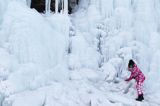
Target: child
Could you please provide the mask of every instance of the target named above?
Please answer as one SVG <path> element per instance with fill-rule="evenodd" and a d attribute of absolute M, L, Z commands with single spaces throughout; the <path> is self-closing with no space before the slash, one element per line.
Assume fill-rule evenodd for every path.
<path fill-rule="evenodd" d="M 138 101 L 140 101 L 144 100 L 142 88 L 143 83 L 145 79 L 145 77 L 143 73 L 141 71 L 137 66 L 133 60 L 129 60 L 128 67 L 128 69 L 131 73 L 130 77 L 124 81 L 129 81 L 133 79 L 135 79 L 137 83 L 136 86 L 138 96 L 139 97 L 135 99 Z"/>

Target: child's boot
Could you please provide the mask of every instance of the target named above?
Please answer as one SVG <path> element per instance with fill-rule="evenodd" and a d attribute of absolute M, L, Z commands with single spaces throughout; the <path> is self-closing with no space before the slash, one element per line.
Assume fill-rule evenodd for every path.
<path fill-rule="evenodd" d="M 144 100 L 143 94 L 142 94 L 138 96 L 139 97 L 135 99 L 138 101 L 140 101 Z"/>

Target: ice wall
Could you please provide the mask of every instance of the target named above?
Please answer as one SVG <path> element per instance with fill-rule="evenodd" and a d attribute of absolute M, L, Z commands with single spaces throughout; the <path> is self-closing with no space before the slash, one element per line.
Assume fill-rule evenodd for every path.
<path fill-rule="evenodd" d="M 47 19 L 44 19 L 44 17 L 38 13 L 30 9 L 25 5 L 27 4 L 22 4 L 16 1 L 13 1 L 9 3 L 7 11 L 5 14 L 4 20 L 2 24 L 2 29 L 0 33 L 1 39 L 0 41 L 2 46 L 6 47 L 10 53 L 16 55 L 19 61 L 19 63 L 23 63 L 32 62 L 40 64 L 43 66 L 55 66 L 53 65 L 60 63 L 59 59 L 61 58 L 62 59 L 65 55 L 65 51 L 67 48 L 67 40 L 68 33 L 67 31 L 69 19 L 63 19 L 67 22 L 62 22 L 67 24 L 61 27 L 65 29 L 61 29 L 60 24 L 58 28 L 59 20 L 57 23 L 55 18 L 51 18 L 54 24 L 52 25 L 51 23 L 49 24 Z M 59 16 L 58 19 L 61 20 L 63 16 Z M 55 21 L 56 22 L 57 28 L 51 28 L 56 26 L 54 26 L 55 25 Z M 57 40 L 60 40 L 59 44 L 58 45 Z M 56 29 L 60 31 L 52 30 Z M 66 33 L 64 34 L 60 33 L 62 32 Z M 63 55 L 62 57 L 59 55 Z"/>
<path fill-rule="evenodd" d="M 73 21 L 77 30 L 81 30 L 84 33 L 81 33 L 82 38 L 92 47 L 97 51 L 99 55 L 92 53 L 100 59 L 100 65 L 104 71 L 108 69 L 104 64 L 112 64 L 115 68 L 117 72 L 114 73 L 120 73 L 124 78 L 125 73 L 127 73 L 126 67 L 130 58 L 134 59 L 140 68 L 145 74 L 147 78 L 146 82 L 150 85 L 156 80 L 151 80 L 150 72 L 155 74 L 159 72 L 159 68 L 152 68 L 154 67 L 158 67 L 159 59 L 160 59 L 158 54 L 160 45 L 159 46 L 160 34 L 160 23 L 159 19 L 160 15 L 160 0 L 108 0 L 110 1 L 104 0 L 81 0 L 79 4 L 79 10 L 75 14 L 74 18 L 78 18 Z M 77 48 L 80 46 L 72 45 Z M 78 31 L 77 36 L 79 35 L 79 31 Z M 157 76 L 157 80 L 159 80 L 158 78 Z M 86 57 L 85 56 L 80 57 Z"/>
<path fill-rule="evenodd" d="M 136 59 L 137 63 L 141 69 L 146 75 L 148 77 L 147 81 L 150 81 L 149 85 L 153 82 L 156 80 L 149 80 L 151 76 L 147 74 L 151 73 L 149 72 L 157 74 L 160 70 L 157 68 L 152 68 L 154 67 L 158 67 L 155 62 L 159 63 L 158 60 L 160 59 L 157 53 L 159 53 L 159 48 L 160 46 L 158 42 L 159 42 L 160 38 L 160 30 L 159 32 L 160 23 L 158 19 L 160 16 L 160 1 L 158 0 L 108 0 L 110 1 L 102 0 L 97 1 L 95 0 L 91 0 L 90 3 L 96 6 L 94 7 L 98 9 L 101 14 L 102 22 L 100 22 L 99 26 L 99 30 L 101 35 L 101 39 L 103 39 L 99 41 L 101 42 L 102 54 L 106 62 L 111 60 L 116 57 L 120 57 L 126 63 L 125 67 L 126 67 L 128 59 L 131 58 Z"/>

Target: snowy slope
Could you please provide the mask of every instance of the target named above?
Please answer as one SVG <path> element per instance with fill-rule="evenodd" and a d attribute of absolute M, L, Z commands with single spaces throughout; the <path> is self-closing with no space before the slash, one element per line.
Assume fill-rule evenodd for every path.
<path fill-rule="evenodd" d="M 0 106 L 160 106 L 160 97 L 159 92 L 160 84 L 157 82 L 160 81 L 160 28 L 160 1 L 158 0 L 108 0 L 80 0 L 79 6 L 75 9 L 73 14 L 69 15 L 66 14 L 66 6 L 63 13 L 57 14 L 50 13 L 48 9 L 46 14 L 39 14 L 36 10 L 28 8 L 29 0 L 26 3 L 25 0 L 0 0 Z M 123 80 L 130 75 L 126 69 L 128 62 L 132 57 L 147 77 L 144 87 L 145 95 L 144 93 L 145 100 L 141 103 L 134 100 L 136 97 L 135 82 L 133 81 L 127 83 Z"/>

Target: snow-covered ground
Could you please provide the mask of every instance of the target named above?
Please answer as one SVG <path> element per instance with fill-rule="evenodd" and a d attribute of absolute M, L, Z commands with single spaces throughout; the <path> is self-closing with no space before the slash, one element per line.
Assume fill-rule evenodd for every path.
<path fill-rule="evenodd" d="M 160 0 L 80 0 L 79 6 L 75 9 L 73 14 L 67 16 L 66 12 L 53 14 L 55 13 L 40 14 L 34 9 L 30 9 L 25 0 L 0 0 L 0 106 L 160 106 L 160 82 L 160 42 Z M 130 73 L 127 70 L 128 60 L 132 58 L 135 60 L 137 64 L 146 76 L 144 87 L 144 96 L 145 100 L 142 102 L 135 101 L 136 96 L 135 82 L 133 81 L 127 83 L 123 80 L 128 77 Z"/>

